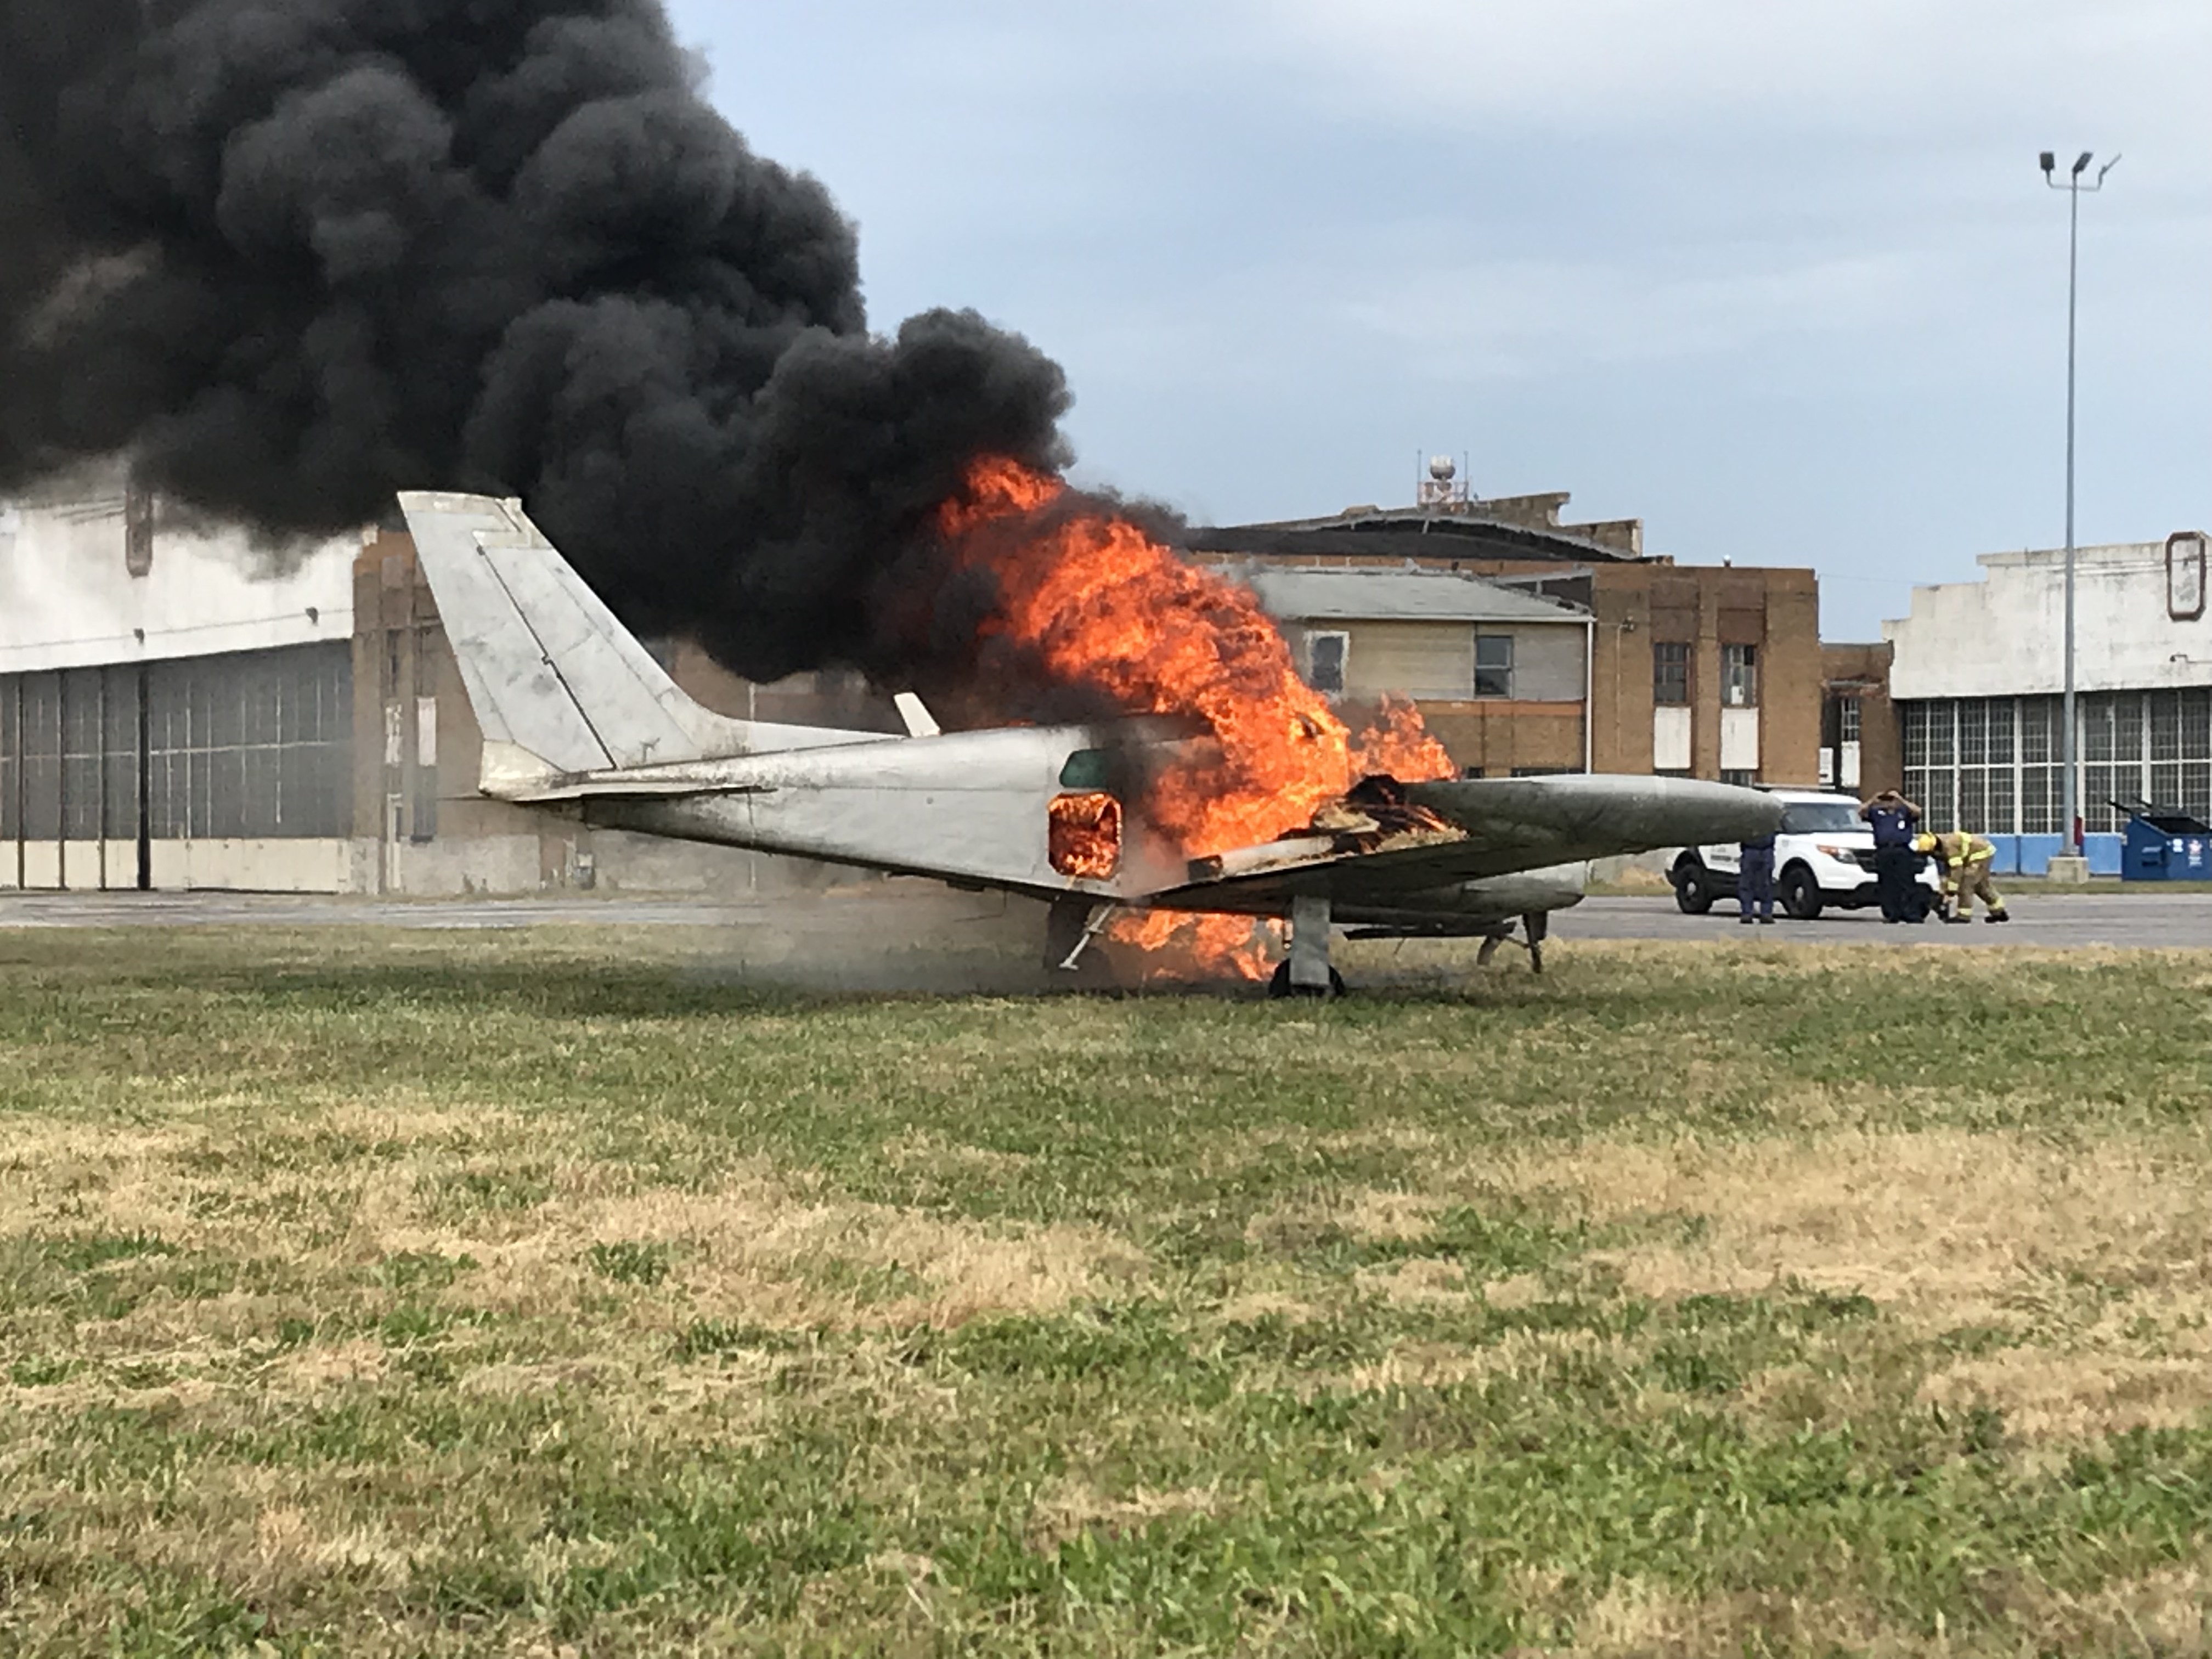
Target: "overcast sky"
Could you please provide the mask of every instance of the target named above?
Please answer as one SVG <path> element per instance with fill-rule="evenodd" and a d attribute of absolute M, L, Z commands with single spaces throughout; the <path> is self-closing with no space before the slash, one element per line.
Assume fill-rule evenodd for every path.
<path fill-rule="evenodd" d="M 1164 500 L 1202 523 L 1292 517 L 1412 499 L 1417 452 L 1468 453 L 1480 494 L 1572 490 L 1571 517 L 1642 517 L 1649 549 L 1680 560 L 1817 566 L 1829 638 L 1873 638 L 1918 581 L 1972 579 L 1976 553 L 2063 542 L 2066 198 L 2044 186 L 2036 152 L 2125 154 L 2102 196 L 2084 198 L 2078 538 L 2141 541 L 2212 523 L 2206 432 L 2212 393 L 2212 4 L 2187 0 L 1124 0 L 1074 6 L 1047 0 L 674 0 L 679 30 L 708 56 L 714 99 L 763 154 L 820 177 L 858 223 L 874 325 L 933 305 L 969 306 L 1036 341 L 1068 368 L 1080 478 Z"/>

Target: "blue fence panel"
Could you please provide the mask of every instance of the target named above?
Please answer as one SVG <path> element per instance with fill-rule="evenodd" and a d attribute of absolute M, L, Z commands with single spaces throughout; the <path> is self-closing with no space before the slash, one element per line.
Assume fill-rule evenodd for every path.
<path fill-rule="evenodd" d="M 2124 836 L 2116 833 L 2085 834 L 2083 840 L 2090 875 L 2094 876 L 2119 876 L 2123 873 Z"/>
<path fill-rule="evenodd" d="M 2063 837 L 2057 834 L 2029 834 L 2017 837 L 2016 873 L 2033 877 L 2042 877 L 2047 874 L 2050 860 L 2063 851 Z"/>
<path fill-rule="evenodd" d="M 1990 871 L 1993 875 L 2016 875 L 2020 872 L 2021 837 L 2011 835 L 1994 835 L 1988 837 L 1996 850 Z"/>

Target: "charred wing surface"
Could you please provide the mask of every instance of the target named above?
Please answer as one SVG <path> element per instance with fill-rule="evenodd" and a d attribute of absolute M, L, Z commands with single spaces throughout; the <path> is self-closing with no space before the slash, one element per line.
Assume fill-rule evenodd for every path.
<path fill-rule="evenodd" d="M 1342 852 L 1325 840 L 1304 836 L 1194 866 L 1189 883 L 1156 901 L 1167 908 L 1218 908 L 1272 915 L 1299 895 L 1327 896 L 1340 912 L 1452 906 L 1441 890 L 1604 857 L 1759 835 L 1779 825 L 1782 807 L 1759 791 L 1695 780 L 1601 775 L 1510 780 L 1465 780 L 1407 786 L 1404 797 L 1457 831 L 1366 852 Z"/>

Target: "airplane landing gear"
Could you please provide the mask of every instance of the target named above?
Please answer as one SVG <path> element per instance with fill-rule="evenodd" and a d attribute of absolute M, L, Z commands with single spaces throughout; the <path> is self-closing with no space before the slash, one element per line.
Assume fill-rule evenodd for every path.
<path fill-rule="evenodd" d="M 1322 988 L 1299 987 L 1292 983 L 1290 975 L 1290 964 L 1287 961 L 1278 965 L 1269 981 L 1268 995 L 1273 1000 L 1294 998 L 1341 999 L 1349 994 L 1341 973 L 1333 968 L 1329 968 L 1328 985 Z"/>
<path fill-rule="evenodd" d="M 1270 982 L 1270 997 L 1340 998 L 1347 994 L 1345 981 L 1329 963 L 1332 923 L 1331 903 L 1326 896 L 1295 896 L 1290 920 L 1290 951 L 1288 959 L 1279 966 Z"/>
<path fill-rule="evenodd" d="M 1524 938 L 1515 938 L 1510 923 L 1503 932 L 1492 933 L 1486 938 L 1478 952 L 1476 964 L 1478 968 L 1487 968 L 1492 961 L 1500 945 L 1510 942 L 1520 945 L 1528 951 L 1533 971 L 1540 975 L 1543 972 L 1543 945 L 1548 933 L 1548 914 L 1537 911 L 1521 918 Z"/>
<path fill-rule="evenodd" d="M 1066 897 L 1054 902 L 1048 915 L 1044 949 L 1044 965 L 1047 969 L 1073 973 L 1080 969 L 1089 948 L 1113 916 L 1114 907 L 1080 897 Z"/>

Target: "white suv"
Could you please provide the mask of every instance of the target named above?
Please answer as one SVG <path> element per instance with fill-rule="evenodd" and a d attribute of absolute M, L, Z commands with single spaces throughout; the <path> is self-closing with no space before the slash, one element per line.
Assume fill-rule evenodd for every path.
<path fill-rule="evenodd" d="M 1788 916 L 1813 921 L 1827 907 L 1855 908 L 1880 902 L 1872 830 L 1858 817 L 1861 803 L 1852 796 L 1826 792 L 1773 789 L 1766 791 L 1784 805 L 1784 817 L 1775 838 L 1774 861 L 1777 902 Z M 1705 915 L 1717 901 L 1736 897 L 1741 851 L 1735 842 L 1684 848 L 1668 872 L 1680 910 L 1690 915 Z M 1942 883 L 1934 860 L 1917 856 L 1915 921 L 1923 921 L 1940 902 Z"/>

